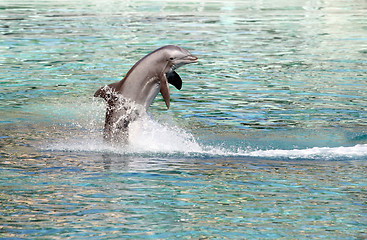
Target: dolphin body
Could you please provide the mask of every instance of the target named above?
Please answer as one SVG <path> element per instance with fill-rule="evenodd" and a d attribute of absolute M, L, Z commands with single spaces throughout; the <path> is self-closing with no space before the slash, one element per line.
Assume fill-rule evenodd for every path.
<path fill-rule="evenodd" d="M 168 82 L 180 90 L 182 86 L 182 81 L 180 77 L 174 70 L 185 64 L 197 62 L 198 58 L 192 55 L 186 50 L 174 45 L 168 45 L 155 50 L 150 53 L 137 62 L 127 73 L 121 81 L 104 86 L 95 92 L 94 97 L 102 97 L 108 103 L 106 113 L 104 132 L 104 139 L 109 142 L 126 144 L 128 140 L 128 127 L 129 123 L 137 119 L 142 113 L 146 112 L 156 96 L 161 93 L 168 109 L 170 106 L 170 96 Z"/>

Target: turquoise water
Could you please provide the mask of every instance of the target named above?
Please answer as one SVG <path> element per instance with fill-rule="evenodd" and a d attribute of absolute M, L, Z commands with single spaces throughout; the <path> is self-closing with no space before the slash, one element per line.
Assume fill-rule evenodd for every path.
<path fill-rule="evenodd" d="M 317 1 L 125 1 L 0 1 L 0 100 L 0 239 L 296 239 L 367 239 L 367 131 L 367 19 L 365 2 L 357 0 Z M 167 44 L 180 45 L 199 57 L 200 62 L 180 68 L 178 72 L 184 81 L 181 92 L 171 87 L 171 108 L 167 112 L 162 96 L 158 96 L 151 107 L 149 117 L 132 124 L 129 147 L 112 147 L 102 142 L 105 105 L 101 99 L 93 99 L 94 92 L 101 86 L 120 80 L 133 64 L 150 51 Z"/>

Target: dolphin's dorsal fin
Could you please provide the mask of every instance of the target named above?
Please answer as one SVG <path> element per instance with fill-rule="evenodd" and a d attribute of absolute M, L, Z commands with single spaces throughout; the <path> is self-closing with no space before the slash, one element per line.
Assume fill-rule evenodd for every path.
<path fill-rule="evenodd" d="M 166 75 L 168 82 L 169 83 L 176 87 L 179 90 L 181 90 L 182 86 L 182 80 L 178 74 L 174 71 L 169 71 L 171 72 L 166 73 Z"/>
<path fill-rule="evenodd" d="M 104 99 L 108 102 L 112 100 L 112 94 L 115 92 L 117 92 L 117 88 L 120 82 L 115 82 L 117 83 L 113 83 L 100 88 L 100 89 L 95 92 L 94 97 L 100 97 Z"/>

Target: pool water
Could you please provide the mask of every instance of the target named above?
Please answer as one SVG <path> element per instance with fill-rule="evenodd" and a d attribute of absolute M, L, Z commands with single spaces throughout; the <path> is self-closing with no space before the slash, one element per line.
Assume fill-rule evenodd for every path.
<path fill-rule="evenodd" d="M 0 2 L 0 101 L 0 239 L 320 239 L 363 239 L 367 238 L 367 33 L 366 2 L 355 0 L 317 1 L 169 1 L 65 1 L 5 1 Z M 158 95 L 150 109 L 149 116 L 131 124 L 129 146 L 112 146 L 102 141 L 105 105 L 102 99 L 94 99 L 93 94 L 100 87 L 120 80 L 135 62 L 153 50 L 168 44 L 180 45 L 199 58 L 199 63 L 187 65 L 177 70 L 183 81 L 183 89 L 179 91 L 171 87 L 171 108 L 167 111 L 162 97 Z"/>

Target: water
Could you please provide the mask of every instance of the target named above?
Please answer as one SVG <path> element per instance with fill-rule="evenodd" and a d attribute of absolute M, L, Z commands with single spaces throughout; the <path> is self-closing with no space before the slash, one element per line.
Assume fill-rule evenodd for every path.
<path fill-rule="evenodd" d="M 0 238 L 7 239 L 211 239 L 367 239 L 367 182 L 365 177 L 367 168 L 367 90 L 367 48 L 366 3 L 360 0 L 314 1 L 125 1 L 4 1 L 0 1 L 0 81 L 1 85 L 0 98 L 0 148 Z M 158 96 L 150 109 L 150 116 L 132 125 L 130 147 L 114 147 L 102 142 L 105 104 L 99 99 L 93 99 L 92 95 L 100 86 L 120 80 L 133 64 L 150 51 L 167 44 L 176 44 L 187 49 L 199 58 L 199 63 L 182 67 L 178 71 L 184 82 L 181 92 L 171 88 L 171 108 L 167 112 L 162 97 Z"/>

